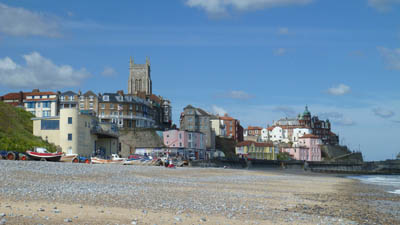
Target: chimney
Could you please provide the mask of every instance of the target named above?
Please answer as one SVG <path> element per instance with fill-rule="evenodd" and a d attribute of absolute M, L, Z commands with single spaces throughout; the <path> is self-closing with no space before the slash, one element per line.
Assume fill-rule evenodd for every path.
<path fill-rule="evenodd" d="M 118 90 L 117 93 L 118 94 L 122 96 L 124 95 L 124 94 L 123 90 Z"/>
<path fill-rule="evenodd" d="M 33 89 L 32 91 L 33 93 L 37 93 L 41 91 L 38 89 Z"/>

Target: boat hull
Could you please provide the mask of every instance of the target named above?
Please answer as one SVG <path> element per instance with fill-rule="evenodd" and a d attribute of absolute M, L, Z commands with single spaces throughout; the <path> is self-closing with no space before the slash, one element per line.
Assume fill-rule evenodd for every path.
<path fill-rule="evenodd" d="M 29 158 L 33 160 L 50 161 L 60 161 L 61 157 L 62 157 L 62 153 L 41 153 L 30 151 L 26 151 L 26 153 L 29 157 Z"/>

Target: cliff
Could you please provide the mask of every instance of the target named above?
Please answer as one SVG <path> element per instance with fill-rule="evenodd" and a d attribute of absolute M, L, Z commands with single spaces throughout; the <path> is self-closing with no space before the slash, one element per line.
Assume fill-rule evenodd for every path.
<path fill-rule="evenodd" d="M 0 102 L 0 150 L 23 152 L 34 147 L 44 147 L 51 151 L 55 151 L 56 147 L 53 145 L 46 142 L 40 138 L 33 135 L 33 123 L 30 119 L 34 116 L 32 114 L 22 109 Z"/>

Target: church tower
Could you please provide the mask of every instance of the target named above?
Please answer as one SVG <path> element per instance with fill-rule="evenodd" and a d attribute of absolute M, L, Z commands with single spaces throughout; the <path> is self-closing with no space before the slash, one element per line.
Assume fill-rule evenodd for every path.
<path fill-rule="evenodd" d="M 129 69 L 130 73 L 128 83 L 128 94 L 132 94 L 136 95 L 140 93 L 144 93 L 146 95 L 151 95 L 152 93 L 152 83 L 150 73 L 151 72 L 150 67 L 150 60 L 147 56 L 146 59 L 146 64 L 136 64 L 135 65 L 134 60 L 132 56 L 130 59 L 130 65 Z"/>

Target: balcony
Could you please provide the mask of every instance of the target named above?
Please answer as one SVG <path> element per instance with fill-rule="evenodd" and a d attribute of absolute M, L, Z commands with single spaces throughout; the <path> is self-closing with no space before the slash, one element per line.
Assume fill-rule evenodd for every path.
<path fill-rule="evenodd" d="M 112 118 L 119 119 L 123 119 L 140 120 L 146 120 L 150 122 L 155 122 L 152 117 L 148 116 L 144 116 L 130 115 L 99 115 L 99 118 L 104 119 L 114 119 Z"/>
<path fill-rule="evenodd" d="M 119 134 L 117 126 L 115 124 L 105 123 L 100 123 L 91 128 L 91 133 L 94 134 L 98 135 L 99 138 L 118 138 L 119 136 Z"/>

